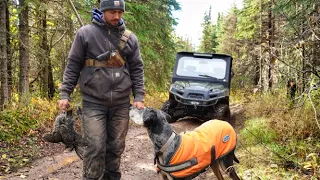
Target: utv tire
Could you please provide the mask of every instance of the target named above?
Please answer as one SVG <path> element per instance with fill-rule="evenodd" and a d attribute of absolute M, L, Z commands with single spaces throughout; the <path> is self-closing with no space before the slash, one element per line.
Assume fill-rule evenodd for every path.
<path fill-rule="evenodd" d="M 228 105 L 226 104 L 217 104 L 215 107 L 214 118 L 216 119 L 223 120 L 229 122 L 230 120 L 230 110 Z"/>
<path fill-rule="evenodd" d="M 171 118 L 167 119 L 168 124 L 169 123 L 173 123 L 177 121 L 177 119 L 172 116 L 172 112 L 171 114 L 170 111 L 171 104 L 169 100 L 168 100 L 164 102 L 161 108 L 161 110 L 169 115 L 170 115 Z"/>

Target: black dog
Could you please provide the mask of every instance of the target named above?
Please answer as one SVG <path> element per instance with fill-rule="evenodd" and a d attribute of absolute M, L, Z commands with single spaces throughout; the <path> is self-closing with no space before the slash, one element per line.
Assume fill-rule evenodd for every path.
<path fill-rule="evenodd" d="M 143 125 L 147 128 L 149 136 L 154 146 L 155 158 L 155 162 L 157 165 L 157 169 L 161 174 L 163 179 L 191 179 L 195 177 L 205 170 L 209 166 L 211 166 L 212 170 L 219 180 L 224 180 L 219 169 L 219 165 L 233 180 L 240 180 L 233 167 L 233 161 L 239 162 L 235 156 L 234 152 L 236 144 L 236 135 L 234 130 L 231 125 L 226 122 L 218 120 L 214 120 L 208 121 L 193 131 L 179 134 L 176 134 L 173 128 L 167 121 L 170 116 L 162 111 L 149 108 L 145 108 L 142 112 Z M 203 151 L 197 154 L 197 150 Z M 220 142 L 215 142 L 216 138 Z M 183 158 L 187 157 L 187 159 L 178 159 Z"/>
<path fill-rule="evenodd" d="M 76 154 L 82 159 L 83 159 L 84 144 L 81 135 L 77 133 L 74 127 L 75 123 L 75 118 L 73 117 L 72 110 L 69 110 L 69 111 L 61 113 L 56 117 L 54 123 L 53 127 L 53 131 L 49 134 L 44 134 L 43 139 L 48 142 L 54 143 L 58 143 L 62 142 L 70 151 L 75 150 Z M 82 113 L 80 108 L 77 108 L 77 113 L 80 118 L 82 118 Z"/>

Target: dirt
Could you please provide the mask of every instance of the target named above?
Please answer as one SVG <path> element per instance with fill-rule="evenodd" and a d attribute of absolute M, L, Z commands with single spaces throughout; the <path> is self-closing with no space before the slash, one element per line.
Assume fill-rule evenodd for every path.
<path fill-rule="evenodd" d="M 74 152 L 68 152 L 67 150 L 63 150 L 63 146 L 58 144 L 50 147 L 50 151 L 51 153 L 32 162 L 29 166 L 23 168 L 14 173 L 5 176 L 4 179 L 12 180 L 31 179 L 65 180 L 66 179 L 82 179 L 82 162 Z M 131 122 L 126 141 L 126 146 L 124 154 L 122 155 L 121 170 L 123 180 L 156 180 L 161 179 L 155 171 L 154 160 L 154 156 L 152 144 L 148 136 L 146 129 Z M 181 132 L 193 129 L 201 124 L 201 121 L 194 119 L 190 119 L 186 118 L 171 124 L 177 132 Z M 197 180 L 209 180 L 216 179 L 211 169 L 209 169 L 194 179 Z M 48 148 L 49 146 L 44 145 L 42 152 L 45 155 L 46 147 Z M 51 151 L 57 151 L 54 153 Z"/>

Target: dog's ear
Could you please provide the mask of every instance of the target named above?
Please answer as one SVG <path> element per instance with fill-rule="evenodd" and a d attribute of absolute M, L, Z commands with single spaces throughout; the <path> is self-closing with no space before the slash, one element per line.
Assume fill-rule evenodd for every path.
<path fill-rule="evenodd" d="M 80 116 L 82 115 L 82 111 L 81 107 L 77 107 L 76 109 L 76 113 L 79 117 Z"/>
<path fill-rule="evenodd" d="M 169 122 L 171 121 L 171 116 L 165 112 L 163 110 L 162 112 L 164 116 L 166 121 Z"/>
<path fill-rule="evenodd" d="M 153 124 L 154 120 L 158 119 L 157 118 L 157 114 L 156 110 L 152 109 L 150 109 L 146 110 L 143 114 L 143 122 L 144 126 L 148 127 L 149 126 L 152 124 Z"/>

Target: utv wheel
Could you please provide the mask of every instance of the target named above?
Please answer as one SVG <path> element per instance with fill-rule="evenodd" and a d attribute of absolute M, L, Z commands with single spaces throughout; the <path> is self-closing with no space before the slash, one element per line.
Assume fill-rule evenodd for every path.
<path fill-rule="evenodd" d="M 214 117 L 216 119 L 223 120 L 229 122 L 230 120 L 230 110 L 228 105 L 226 104 L 219 104 L 215 106 L 215 110 Z"/>
<path fill-rule="evenodd" d="M 169 100 L 168 100 L 164 102 L 161 108 L 162 111 L 170 115 L 171 118 L 167 119 L 168 124 L 169 123 L 172 123 L 177 121 L 177 119 L 172 116 L 172 112 L 171 114 L 170 111 L 171 104 Z"/>

